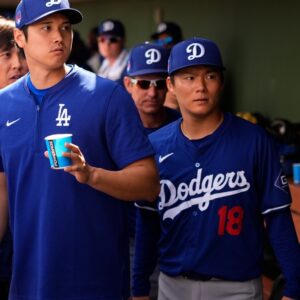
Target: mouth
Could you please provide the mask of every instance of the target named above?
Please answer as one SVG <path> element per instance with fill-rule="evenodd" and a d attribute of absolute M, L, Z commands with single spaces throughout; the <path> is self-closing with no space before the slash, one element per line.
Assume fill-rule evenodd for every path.
<path fill-rule="evenodd" d="M 54 48 L 56 49 L 52 49 L 51 52 L 54 53 L 63 53 L 64 51 L 64 49 L 62 48 Z"/>
<path fill-rule="evenodd" d="M 149 101 L 145 101 L 144 104 L 147 106 L 158 106 L 159 105 L 158 101 L 152 100 L 154 101 L 151 100 L 147 100 Z"/>
<path fill-rule="evenodd" d="M 208 103 L 209 99 L 207 98 L 197 98 L 199 99 L 194 99 L 193 102 L 201 104 L 205 104 Z"/>
<path fill-rule="evenodd" d="M 17 74 L 15 74 L 9 77 L 9 79 L 14 81 L 22 77 L 23 75 L 19 73 Z"/>

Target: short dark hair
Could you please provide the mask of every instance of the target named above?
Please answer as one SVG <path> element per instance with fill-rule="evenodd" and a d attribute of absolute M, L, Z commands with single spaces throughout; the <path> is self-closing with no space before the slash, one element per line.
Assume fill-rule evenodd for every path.
<path fill-rule="evenodd" d="M 3 51 L 7 51 L 11 49 L 15 45 L 14 40 L 13 32 L 15 27 L 15 24 L 13 20 L 0 16 L 0 50 Z"/>

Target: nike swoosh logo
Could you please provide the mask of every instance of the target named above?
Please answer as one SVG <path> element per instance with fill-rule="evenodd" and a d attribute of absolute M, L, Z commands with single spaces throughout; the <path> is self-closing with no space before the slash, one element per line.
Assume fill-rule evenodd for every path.
<path fill-rule="evenodd" d="M 159 158 L 159 163 L 161 163 L 168 158 L 174 154 L 175 153 L 170 153 L 164 156 L 161 156 L 160 154 Z"/>
<path fill-rule="evenodd" d="M 6 125 L 8 127 L 12 126 L 14 124 L 20 120 L 22 118 L 18 118 L 18 119 L 11 121 L 7 120 Z"/>

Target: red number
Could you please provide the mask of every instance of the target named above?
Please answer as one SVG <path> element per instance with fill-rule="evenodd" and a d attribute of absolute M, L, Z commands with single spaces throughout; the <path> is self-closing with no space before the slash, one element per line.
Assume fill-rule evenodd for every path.
<path fill-rule="evenodd" d="M 244 213 L 243 208 L 239 206 L 236 206 L 230 209 L 229 210 L 227 206 L 223 206 L 218 210 L 219 219 L 218 234 L 224 236 L 225 232 L 231 235 L 239 235 L 241 232 L 242 228 L 242 224 Z"/>

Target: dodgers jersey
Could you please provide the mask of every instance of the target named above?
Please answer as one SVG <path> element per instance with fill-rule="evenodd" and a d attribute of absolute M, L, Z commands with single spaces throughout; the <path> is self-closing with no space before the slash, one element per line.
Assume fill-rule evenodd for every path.
<path fill-rule="evenodd" d="M 255 278 L 261 275 L 263 252 L 263 215 L 288 207 L 291 202 L 287 181 L 281 169 L 277 153 L 272 140 L 263 129 L 231 114 L 225 113 L 223 122 L 214 133 L 200 140 L 189 140 L 182 133 L 180 127 L 181 119 L 151 134 L 149 138 L 156 152 L 156 160 L 160 175 L 161 190 L 157 203 L 157 208 L 160 220 L 159 262 L 161 271 L 171 276 L 176 276 L 186 272 L 193 272 L 199 274 L 231 280 L 242 281 Z"/>
<path fill-rule="evenodd" d="M 27 87 L 26 76 L 4 89 L 0 93 L 0 171 L 6 174 L 8 181 L 10 221 L 14 247 L 13 272 L 10 299 L 19 300 L 98 299 L 114 300 L 121 299 L 125 248 L 125 230 L 123 224 L 125 215 L 123 202 L 77 181 L 73 176 L 61 170 L 51 170 L 48 159 L 44 157 L 45 145 L 44 138 L 50 134 L 65 133 L 73 133 L 73 142 L 79 146 L 90 165 L 111 170 L 118 170 L 137 160 L 153 155 L 154 151 L 144 131 L 133 101 L 122 87 L 112 81 L 101 78 L 74 65 L 71 70 L 63 80 L 48 90 L 40 106 L 37 106 Z"/>

